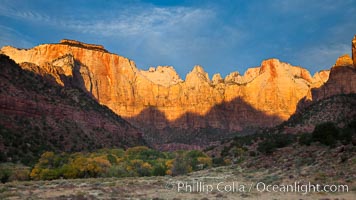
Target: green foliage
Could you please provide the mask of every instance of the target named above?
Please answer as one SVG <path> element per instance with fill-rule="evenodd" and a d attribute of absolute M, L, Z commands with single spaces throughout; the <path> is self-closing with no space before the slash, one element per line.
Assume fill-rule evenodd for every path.
<path fill-rule="evenodd" d="M 142 146 L 137 147 L 130 148 L 125 151 L 118 149 L 103 149 L 89 153 L 84 152 L 70 153 L 63 153 L 57 154 L 53 152 L 47 152 L 43 153 L 31 172 L 30 177 L 35 180 L 51 180 L 61 178 L 77 178 L 100 177 L 118 177 L 141 176 L 158 176 L 182 174 L 212 166 L 212 160 L 204 153 L 200 151 L 180 151 L 175 153 L 161 152 Z"/>
<path fill-rule="evenodd" d="M 128 127 L 126 121 L 120 117 L 107 107 L 99 104 L 96 100 L 88 96 L 86 92 L 77 87 L 67 84 L 65 88 L 56 83 L 53 76 L 47 74 L 42 76 L 29 70 L 23 70 L 24 66 L 26 68 L 38 67 L 31 63 L 21 63 L 22 68 L 7 56 L 1 53 L 0 58 L 1 79 L 3 84 L 0 90 L 1 95 L 5 97 L 12 94 L 8 94 L 9 88 L 15 94 L 19 93 L 30 104 L 37 104 L 30 107 L 32 115 L 10 115 L 7 113 L 0 113 L 0 142 L 2 146 L 0 154 L 0 162 L 20 162 L 26 165 L 33 166 L 39 158 L 42 153 L 46 151 L 86 151 L 101 148 L 101 146 L 109 147 L 130 146 L 134 144 L 143 144 L 142 138 L 138 137 L 125 137 L 119 133 L 115 134 L 110 130 L 106 128 L 98 126 L 98 124 L 87 124 L 85 118 L 94 112 L 99 116 L 95 116 L 116 126 Z M 59 120 L 56 113 L 41 112 L 37 113 L 41 110 L 46 110 L 48 106 L 56 106 L 60 109 L 65 108 L 73 111 L 73 115 L 63 117 Z M 74 113 L 78 113 L 85 119 L 81 120 L 75 119 L 77 115 Z M 42 115 L 37 117 L 31 116 L 36 114 Z M 42 104 L 48 105 L 44 109 Z M 63 55 L 63 58 L 71 55 Z M 55 77 L 62 79 L 67 77 Z M 114 153 L 120 153 L 119 150 Z M 62 82 L 68 81 L 63 79 Z"/>
<path fill-rule="evenodd" d="M 8 182 L 9 178 L 10 178 L 11 172 L 9 169 L 1 169 L 0 172 L 0 179 L 1 183 L 5 183 Z"/>
<path fill-rule="evenodd" d="M 300 135 L 299 138 L 298 142 L 300 145 L 304 145 L 309 146 L 312 142 L 312 135 L 309 133 L 304 133 Z"/>
<path fill-rule="evenodd" d="M 119 163 L 119 164 L 111 166 L 106 172 L 107 173 L 103 174 L 103 177 L 121 177 L 132 176 L 134 175 L 129 173 L 131 172 L 128 172 L 126 168 L 127 168 L 126 163 Z"/>
<path fill-rule="evenodd" d="M 30 171 L 29 167 L 24 166 L 19 164 L 9 163 L 1 163 L 0 166 L 0 182 L 4 183 L 10 181 L 21 181 L 28 180 Z"/>
<path fill-rule="evenodd" d="M 139 176 L 150 176 L 152 173 L 152 165 L 147 162 L 142 161 L 144 160 L 138 160 L 134 159 L 136 160 L 132 160 L 129 162 L 128 171 L 133 171 L 133 173 Z"/>
<path fill-rule="evenodd" d="M 339 131 L 337 127 L 331 122 L 327 122 L 325 123 L 319 124 L 317 125 L 312 133 L 312 137 L 313 141 L 317 141 L 323 144 L 328 146 L 332 146 L 335 145 L 339 135 Z"/>
<path fill-rule="evenodd" d="M 117 163 L 116 157 L 111 154 L 109 154 L 107 155 L 107 159 L 111 164 L 112 165 L 118 164 Z"/>
<path fill-rule="evenodd" d="M 188 161 L 185 157 L 183 153 L 184 152 L 177 152 L 173 163 L 172 174 L 173 176 L 185 174 L 191 172 L 192 170 L 191 166 L 190 166 Z"/>
<path fill-rule="evenodd" d="M 234 138 L 231 144 L 227 146 L 224 146 L 223 150 L 221 151 L 221 155 L 223 158 L 226 157 L 230 156 L 236 158 L 238 158 L 240 162 L 241 161 L 245 155 L 246 150 L 247 151 L 246 147 L 251 146 L 252 144 L 262 140 L 262 141 L 266 139 L 272 135 L 269 134 L 253 134 L 249 135 L 239 136 L 234 137 Z"/>
<path fill-rule="evenodd" d="M 159 158 L 165 158 L 165 156 L 163 153 L 156 150 L 154 150 L 144 146 L 138 146 L 136 147 L 130 148 L 126 150 L 125 155 L 128 159 L 132 160 L 135 159 L 139 159 L 144 161 L 155 160 Z"/>
<path fill-rule="evenodd" d="M 273 141 L 267 140 L 260 142 L 257 148 L 258 151 L 264 154 L 270 154 L 274 152 L 276 148 L 276 144 Z"/>
<path fill-rule="evenodd" d="M 352 142 L 352 138 L 356 136 L 356 120 L 352 120 L 343 128 L 342 129 L 337 127 L 334 123 L 330 122 L 323 123 L 317 125 L 311 135 L 312 137 L 312 141 L 315 142 L 319 142 L 322 144 L 332 147 L 334 147 L 338 141 L 339 141 L 344 144 L 348 144 Z"/>
<path fill-rule="evenodd" d="M 356 119 L 354 119 L 343 129 L 340 132 L 339 140 L 344 144 L 350 144 L 348 143 L 352 142 L 353 138 L 356 137 Z"/>
<path fill-rule="evenodd" d="M 281 148 L 285 147 L 294 142 L 296 138 L 294 135 L 288 134 L 270 134 L 266 139 L 259 143 L 258 147 L 257 148 L 258 151 L 264 154 L 270 154 L 274 152 L 277 148 Z"/>
<path fill-rule="evenodd" d="M 158 163 L 160 164 L 156 164 L 153 166 L 153 170 L 152 175 L 155 176 L 162 176 L 166 175 L 167 168 L 164 163 Z"/>
<path fill-rule="evenodd" d="M 173 176 L 178 175 L 180 175 L 188 173 L 192 171 L 200 170 L 212 166 L 212 159 L 204 153 L 200 151 L 196 150 L 191 150 L 193 151 L 177 151 L 175 154 L 171 168 L 171 173 Z"/>
<path fill-rule="evenodd" d="M 216 157 L 218 158 L 213 158 L 212 161 L 213 166 L 215 167 L 219 166 L 223 166 L 225 163 L 224 158 L 222 157 Z"/>

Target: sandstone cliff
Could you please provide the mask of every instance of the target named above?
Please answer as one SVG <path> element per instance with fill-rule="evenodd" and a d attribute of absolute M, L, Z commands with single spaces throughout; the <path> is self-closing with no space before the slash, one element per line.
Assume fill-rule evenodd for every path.
<path fill-rule="evenodd" d="M 349 55 L 345 55 L 338 58 L 335 64 L 331 69 L 328 81 L 319 88 L 312 89 L 312 96 L 313 101 L 316 101 L 330 97 L 334 95 L 343 94 L 349 94 L 356 93 L 356 69 L 353 65 L 353 62 Z"/>
<path fill-rule="evenodd" d="M 140 73 L 153 83 L 167 87 L 183 82 L 175 70 L 172 66 L 158 66 L 157 68 L 151 67 L 147 71 L 143 70 L 140 70 Z"/>
<path fill-rule="evenodd" d="M 171 135 L 186 131 L 191 133 L 201 129 L 214 130 L 218 129 L 224 132 L 244 131 L 252 127 L 264 127 L 273 126 L 289 118 L 296 110 L 298 102 L 310 92 L 312 87 L 320 87 L 328 79 L 328 72 L 321 72 L 311 77 L 310 73 L 305 69 L 282 62 L 277 59 L 271 59 L 263 61 L 260 67 L 248 69 L 242 76 L 235 71 L 223 79 L 218 75 L 214 75 L 211 81 L 208 75 L 201 66 L 195 66 L 191 72 L 187 74 L 183 82 L 172 67 L 163 67 L 151 68 L 147 71 L 139 70 L 133 61 L 118 55 L 103 51 L 103 47 L 95 47 L 78 42 L 70 42 L 57 44 L 48 44 L 40 45 L 31 49 L 18 49 L 7 46 L 0 50 L 18 63 L 33 63 L 41 68 L 34 72 L 50 75 L 60 84 L 75 84 L 88 92 L 100 103 L 107 106 L 115 112 L 137 126 L 143 128 L 146 132 L 159 133 Z M 177 132 L 171 131 L 178 128 Z M 73 65 L 67 65 L 72 61 Z"/>
<path fill-rule="evenodd" d="M 32 63 L 22 63 L 22 67 L 29 70 L 23 70 L 16 64 L 6 56 L 0 54 L 0 153 L 0 161 L 16 161 L 21 160 L 26 163 L 36 161 L 35 157 L 40 155 L 44 151 L 79 151 L 88 150 L 106 147 L 127 147 L 145 144 L 140 131 L 105 107 L 101 106 L 82 91 L 72 87 L 62 87 L 57 84 L 53 76 L 44 78 L 34 73 L 43 74 L 55 72 L 60 76 L 65 75 L 72 76 L 64 70 L 62 71 L 55 65 L 61 63 L 61 67 L 67 66 L 69 68 L 74 67 L 66 65 L 71 62 L 72 57 L 64 57 L 50 64 L 39 67 Z"/>
<path fill-rule="evenodd" d="M 327 81 L 323 84 L 313 84 L 314 88 L 311 88 L 310 97 L 304 98 L 298 103 L 298 111 L 290 117 L 290 119 L 282 125 L 285 132 L 293 133 L 308 132 L 312 132 L 316 124 L 332 121 L 342 127 L 343 126 L 356 117 L 356 69 L 349 55 L 343 55 L 338 58 L 335 64 L 329 72 L 322 71 L 314 75 L 314 79 L 319 79 L 323 81 L 326 80 L 324 76 L 328 76 Z"/>
<path fill-rule="evenodd" d="M 355 35 L 352 41 L 352 53 L 353 63 L 356 68 L 356 35 Z"/>

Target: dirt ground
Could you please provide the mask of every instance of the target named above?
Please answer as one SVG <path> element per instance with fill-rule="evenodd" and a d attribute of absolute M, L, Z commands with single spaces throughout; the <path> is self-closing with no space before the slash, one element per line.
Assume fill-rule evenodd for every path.
<path fill-rule="evenodd" d="M 330 193 L 322 192 L 303 192 L 302 185 L 311 181 L 315 184 L 316 177 L 311 177 L 307 180 L 296 174 L 288 174 L 280 170 L 273 171 L 264 169 L 259 170 L 253 169 L 243 169 L 236 165 L 214 168 L 197 172 L 182 176 L 170 177 L 172 176 L 156 177 L 124 178 L 101 178 L 85 179 L 42 181 L 12 182 L 0 185 L 0 199 L 96 199 L 196 199 L 200 200 L 217 199 L 296 199 L 311 200 L 318 199 L 327 200 L 356 199 L 356 187 L 353 179 L 347 183 L 349 192 L 343 192 Z M 283 184 L 285 185 L 294 185 L 295 181 L 300 187 L 298 192 L 289 191 L 285 192 L 278 190 L 274 193 L 270 187 L 270 192 L 266 191 L 267 185 L 279 185 L 279 190 Z M 320 184 L 331 184 L 327 178 L 323 180 L 320 180 Z"/>
<path fill-rule="evenodd" d="M 49 181 L 35 181 L 11 182 L 4 184 L 0 184 L 0 199 L 17 199 L 21 200 L 28 199 L 69 199 L 73 200 L 92 199 L 170 199 L 178 200 L 193 199 L 202 200 L 225 199 L 247 199 L 314 200 L 356 200 L 356 155 L 354 146 L 343 146 L 336 148 L 331 148 L 314 145 L 309 147 L 295 145 L 290 147 L 281 148 L 269 156 L 254 156 L 246 157 L 242 162 L 232 165 L 212 168 L 191 173 L 186 175 L 178 176 L 111 178 L 74 179 L 70 180 L 64 179 Z"/>

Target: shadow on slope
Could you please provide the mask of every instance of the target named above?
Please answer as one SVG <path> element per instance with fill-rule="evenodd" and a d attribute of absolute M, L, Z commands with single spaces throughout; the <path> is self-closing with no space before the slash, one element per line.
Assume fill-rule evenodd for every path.
<path fill-rule="evenodd" d="M 278 127 L 283 128 L 283 126 L 290 127 L 300 127 L 290 132 L 311 132 L 316 124 L 319 124 L 325 122 L 333 122 L 340 125 L 349 123 L 351 120 L 356 118 L 356 70 L 353 66 L 339 66 L 331 68 L 330 76 L 327 82 L 323 85 L 321 87 L 312 89 L 312 100 L 309 100 L 305 97 L 298 102 L 297 111 L 285 122 Z"/>
<path fill-rule="evenodd" d="M 195 149 L 203 147 L 213 141 L 216 141 L 231 137 L 238 132 L 238 134 L 248 134 L 253 133 L 261 127 L 270 127 L 283 121 L 282 119 L 274 115 L 269 115 L 252 107 L 252 106 L 240 98 L 236 98 L 229 102 L 223 102 L 212 107 L 209 112 L 204 115 L 200 115 L 190 112 L 186 113 L 177 119 L 172 121 L 168 120 L 163 112 L 160 111 L 159 108 L 152 106 L 145 109 L 138 115 L 128 119 L 131 122 L 138 127 L 143 127 L 144 137 L 147 142 L 153 146 L 157 145 L 161 146 L 156 148 L 172 149 L 191 148 Z"/>
<path fill-rule="evenodd" d="M 69 86 L 63 87 L 58 85 L 49 77 L 43 77 L 30 71 L 24 70 L 8 57 L 4 55 L 0 55 L 0 162 L 5 161 L 20 161 L 26 164 L 33 162 L 44 151 L 76 151 L 89 150 L 107 147 L 127 147 L 145 144 L 139 131 L 123 119 L 104 106 L 100 105 L 81 90 L 77 88 Z"/>

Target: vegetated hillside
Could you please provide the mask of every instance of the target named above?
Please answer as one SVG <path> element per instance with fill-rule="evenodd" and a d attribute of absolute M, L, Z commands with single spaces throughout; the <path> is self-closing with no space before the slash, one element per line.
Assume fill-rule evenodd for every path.
<path fill-rule="evenodd" d="M 280 127 L 288 130 L 292 132 L 311 132 L 316 124 L 327 122 L 332 122 L 340 126 L 343 126 L 347 124 L 351 121 L 356 119 L 356 94 L 340 94 L 322 100 L 316 101 L 307 107 L 292 115 L 289 120 L 281 124 Z"/>
<path fill-rule="evenodd" d="M 58 84 L 67 85 L 67 78 L 72 76 L 72 83 L 82 88 L 90 94 L 100 103 L 107 106 L 132 124 L 144 130 L 147 141 L 152 145 L 184 147 L 203 148 L 207 142 L 219 140 L 220 133 L 249 132 L 253 128 L 272 127 L 289 118 L 296 111 L 296 106 L 300 99 L 306 96 L 310 88 L 322 85 L 328 78 L 328 72 L 324 71 L 312 77 L 306 69 L 273 59 L 269 59 L 262 62 L 260 67 L 250 68 L 243 75 L 235 71 L 223 78 L 218 73 L 210 77 L 201 66 L 196 66 L 186 76 L 184 80 L 179 77 L 173 67 L 152 67 L 147 71 L 138 69 L 133 61 L 121 56 L 106 52 L 103 46 L 87 44 L 70 40 L 63 40 L 58 44 L 43 44 L 30 49 L 19 49 L 7 46 L 0 48 L 2 52 L 7 55 L 18 63 L 31 63 L 38 65 L 40 69 L 29 67 L 29 69 L 37 73 L 53 76 Z M 69 61 L 71 56 L 74 65 L 66 65 L 64 59 L 66 54 Z M 48 63 L 59 68 L 55 71 Z"/>
<path fill-rule="evenodd" d="M 144 144 L 141 133 L 134 127 L 106 107 L 99 104 L 84 92 L 80 89 L 71 86 L 65 87 L 59 86 L 54 81 L 50 81 L 52 77 L 44 77 L 29 71 L 23 69 L 7 56 L 0 54 L 0 162 L 9 161 L 20 161 L 26 164 L 36 162 L 39 155 L 46 150 L 57 151 L 80 151 L 91 150 L 106 147 L 127 147 L 140 145 Z"/>

